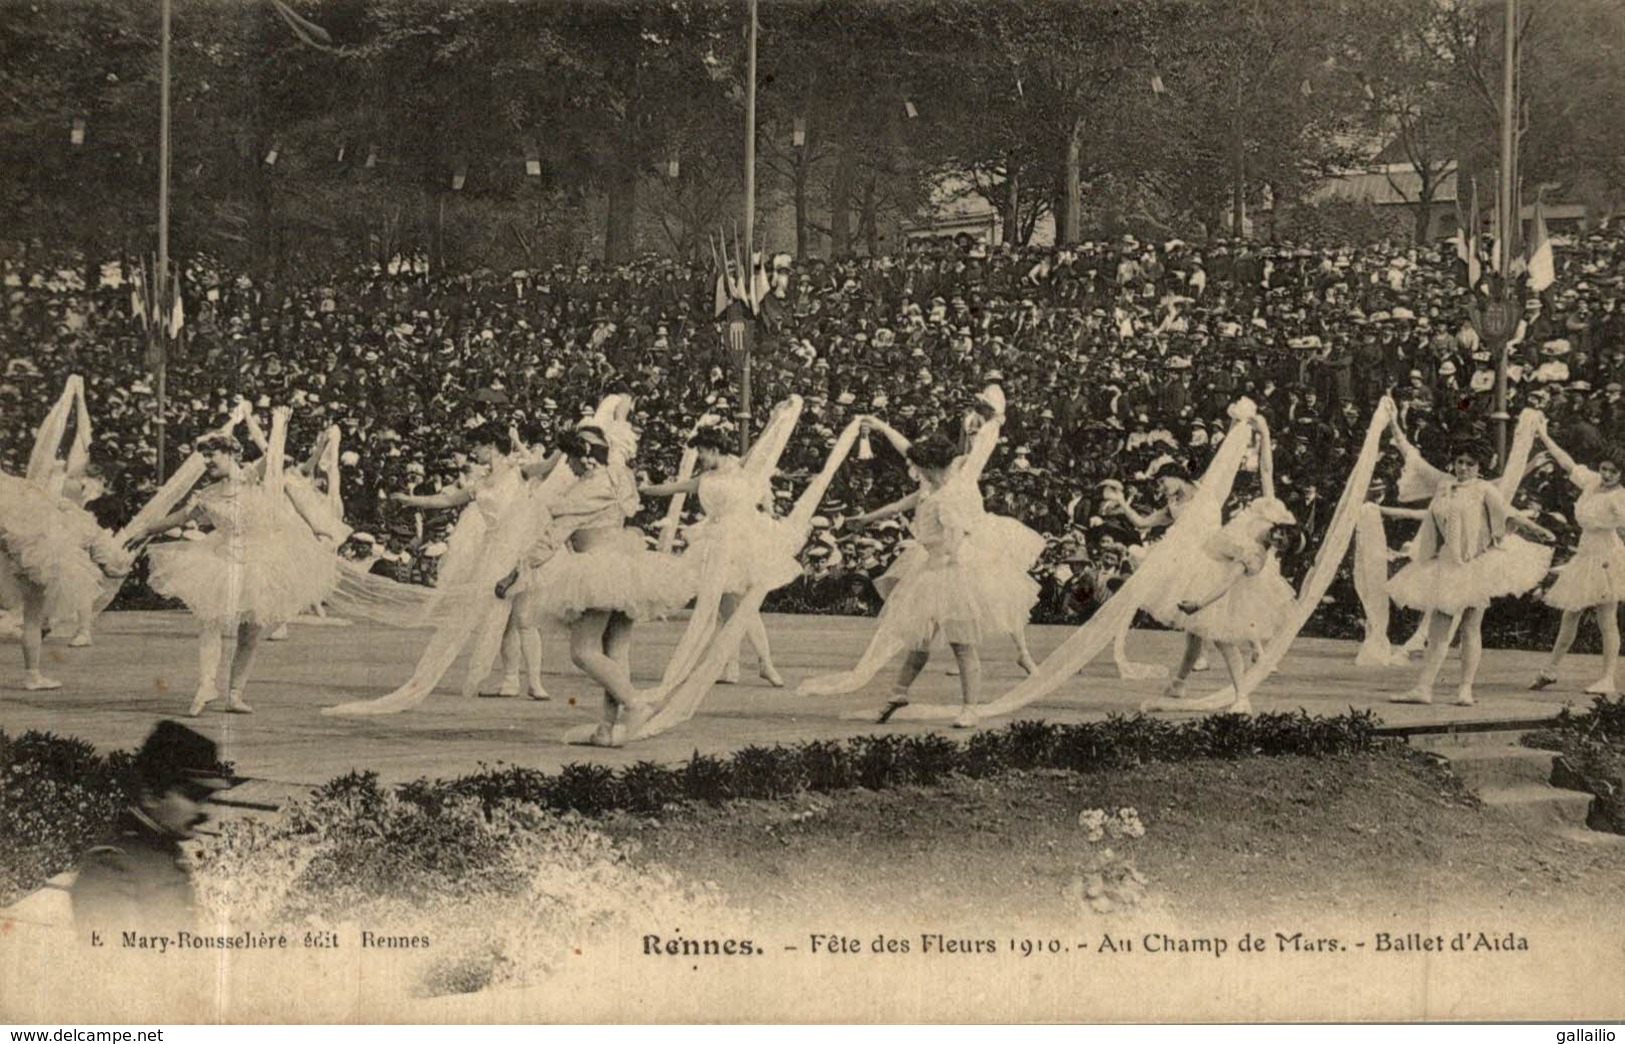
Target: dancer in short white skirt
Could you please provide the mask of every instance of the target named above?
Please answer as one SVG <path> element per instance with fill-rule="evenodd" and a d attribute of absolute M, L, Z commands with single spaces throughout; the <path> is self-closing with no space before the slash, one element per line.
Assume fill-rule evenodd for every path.
<path fill-rule="evenodd" d="M 697 579 L 720 564 L 722 591 L 719 608 L 721 622 L 733 616 L 741 597 L 753 586 L 771 590 L 783 586 L 803 573 L 796 556 L 795 537 L 763 507 L 772 502 L 771 489 L 765 477 L 753 476 L 729 450 L 725 437 L 715 428 L 701 428 L 688 442 L 696 452 L 700 473 L 684 481 L 646 486 L 639 491 L 644 496 L 696 495 L 706 518 L 683 531 L 687 546 L 683 561 Z M 776 688 L 786 684 L 774 665 L 766 629 L 758 615 L 745 632 L 757 656 L 760 676 Z M 732 684 L 740 679 L 738 658 L 729 661 L 720 680 Z"/>
<path fill-rule="evenodd" d="M 158 593 L 183 601 L 199 623 L 199 680 L 189 713 L 195 716 L 218 697 L 217 677 L 224 633 L 236 632 L 236 646 L 228 676 L 228 712 L 252 713 L 243 695 L 263 635 L 326 597 L 336 584 L 338 565 L 334 547 L 321 542 L 278 485 L 267 485 L 264 475 L 240 466 L 241 446 L 229 433 L 217 433 L 200 440 L 196 450 L 205 457 L 212 482 L 198 493 L 191 504 L 155 522 L 131 538 L 137 540 L 197 521 L 213 528 L 201 539 L 176 541 L 148 548 L 150 586 Z M 279 409 L 279 424 L 286 425 L 287 410 Z"/>
<path fill-rule="evenodd" d="M 1479 445 L 1464 445 L 1453 456 L 1450 473 L 1426 463 L 1394 418 L 1391 423 L 1394 439 L 1406 458 L 1399 489 L 1406 499 L 1430 498 L 1427 517 L 1422 523 L 1412 561 L 1388 581 L 1388 593 L 1397 604 L 1430 613 L 1427 654 L 1416 687 L 1390 702 L 1431 704 L 1437 678 L 1449 649 L 1451 629 L 1460 626 L 1463 667 L 1455 703 L 1464 706 L 1476 703 L 1473 684 L 1482 656 L 1482 614 L 1494 599 L 1525 593 L 1539 585 L 1549 570 L 1552 551 L 1508 531 L 1517 527 L 1550 542 L 1552 533 L 1520 517 L 1506 502 L 1494 485 L 1478 476 L 1489 454 Z"/>
<path fill-rule="evenodd" d="M 692 574 L 673 557 L 649 549 L 641 532 L 625 526 L 640 505 L 636 481 L 626 463 L 636 443 L 618 405 L 614 418 L 587 423 L 559 440 L 564 462 L 577 479 L 543 507 L 537 538 L 519 567 L 496 586 L 498 597 L 506 598 L 521 583 L 531 593 L 533 613 L 558 619 L 569 626 L 572 662 L 604 688 L 603 718 L 591 741 L 594 745 L 617 746 L 652 716 L 653 706 L 639 695 L 630 674 L 630 642 L 634 621 L 656 618 L 684 605 L 694 596 Z M 528 477 L 543 478 L 552 465 L 523 468 Z"/>
<path fill-rule="evenodd" d="M 59 689 L 62 683 L 44 675 L 40 667 L 44 624 L 55 617 L 71 617 L 93 604 L 101 592 L 103 576 L 118 577 L 128 572 L 131 557 L 99 526 L 93 516 L 69 499 L 72 489 L 59 496 L 30 481 L 0 472 L 0 604 L 22 611 L 21 636 L 27 690 Z"/>
<path fill-rule="evenodd" d="M 1179 625 L 1188 635 L 1184 654 L 1165 695 L 1183 699 L 1187 681 L 1205 640 L 1215 644 L 1227 668 L 1234 691 L 1239 692 L 1245 667 L 1243 647 L 1262 645 L 1282 627 L 1295 601 L 1295 592 L 1282 576 L 1270 540 L 1276 527 L 1295 525 L 1295 517 L 1275 495 L 1272 451 L 1267 421 L 1257 413 L 1251 419 L 1259 439 L 1261 494 L 1209 539 L 1181 574 L 1180 589 L 1187 594 L 1179 603 Z M 1237 713 L 1250 713 L 1251 706 L 1243 696 L 1225 705 L 1200 709 L 1227 709 Z"/>
<path fill-rule="evenodd" d="M 1617 695 L 1616 669 L 1621 649 L 1617 615 L 1619 603 L 1625 596 L 1625 543 L 1620 540 L 1619 529 L 1625 526 L 1625 489 L 1622 485 L 1620 461 L 1608 455 L 1594 462 L 1595 469 L 1582 466 L 1552 440 L 1543 420 L 1538 435 L 1551 456 L 1580 491 L 1573 514 L 1582 531 L 1574 555 L 1557 570 L 1557 579 L 1546 594 L 1545 602 L 1562 611 L 1561 626 L 1548 662 L 1540 672 L 1530 689 L 1541 690 L 1558 681 L 1560 664 L 1572 646 L 1583 613 L 1593 609 L 1601 632 L 1604 667 L 1602 676 L 1584 689 L 1588 694 Z"/>

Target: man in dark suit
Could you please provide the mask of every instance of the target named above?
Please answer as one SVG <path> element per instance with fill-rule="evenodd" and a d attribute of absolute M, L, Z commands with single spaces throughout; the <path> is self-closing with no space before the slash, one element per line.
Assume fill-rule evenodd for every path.
<path fill-rule="evenodd" d="M 108 842 L 86 852 L 71 892 L 75 921 L 81 929 L 111 933 L 131 929 L 167 934 L 195 927 L 199 910 L 182 845 L 208 817 L 204 805 L 217 792 L 233 785 L 218 763 L 216 743 L 191 729 L 172 721 L 160 721 L 135 757 L 134 768 L 138 790 L 136 802 L 122 813 Z"/>

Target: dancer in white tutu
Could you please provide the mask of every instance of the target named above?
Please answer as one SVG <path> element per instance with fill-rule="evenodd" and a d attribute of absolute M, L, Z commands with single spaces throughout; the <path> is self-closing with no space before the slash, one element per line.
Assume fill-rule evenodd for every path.
<path fill-rule="evenodd" d="M 465 437 L 466 450 L 474 467 L 460 483 L 431 495 L 391 494 L 391 500 L 413 509 L 428 510 L 463 509 L 443 555 L 437 587 L 452 588 L 466 581 L 474 574 L 488 534 L 495 532 L 500 516 L 526 491 L 520 467 L 497 451 L 499 431 L 492 423 L 470 430 Z M 528 693 L 531 700 L 544 701 L 551 699 L 541 679 L 542 641 L 530 615 L 531 592 L 517 592 L 511 600 L 500 649 L 504 665 L 503 677 L 494 696 L 520 696 L 520 671 L 525 668 Z M 484 679 L 470 678 L 468 684 L 477 689 Z"/>
<path fill-rule="evenodd" d="M 1102 502 L 1105 513 L 1118 513 L 1138 530 L 1145 532 L 1169 527 L 1182 518 L 1197 495 L 1198 487 L 1191 479 L 1186 466 L 1176 461 L 1168 461 L 1156 470 L 1155 478 L 1163 503 L 1161 507 L 1145 514 L 1135 510 L 1128 500 L 1121 484 L 1113 480 L 1103 484 Z M 1145 611 L 1167 627 L 1178 629 L 1182 627 L 1180 604 L 1186 592 L 1186 587 L 1176 586 L 1160 593 L 1144 607 Z M 1152 676 L 1141 667 L 1127 661 L 1125 647 L 1127 626 L 1117 637 L 1114 649 L 1121 673 L 1126 677 Z M 1201 672 L 1210 669 L 1204 644 L 1199 643 L 1196 658 L 1190 670 Z M 1215 516 L 1211 521 L 1212 529 L 1217 530 L 1221 520 Z M 1175 696 L 1172 684 L 1166 695 Z"/>
<path fill-rule="evenodd" d="M 1282 627 L 1296 596 L 1281 574 L 1271 540 L 1276 527 L 1295 525 L 1295 517 L 1275 495 L 1272 452 L 1268 426 L 1262 415 L 1254 414 L 1250 421 L 1258 435 L 1261 494 L 1209 539 L 1183 572 L 1181 588 L 1190 593 L 1179 602 L 1180 625 L 1187 635 L 1185 652 L 1165 695 L 1176 700 L 1185 697 L 1185 685 L 1206 640 L 1214 644 L 1227 667 L 1233 693 L 1241 691 L 1245 664 L 1242 647 L 1262 645 Z M 1211 706 L 1195 699 L 1186 705 L 1193 709 L 1228 709 L 1239 714 L 1252 712 L 1246 697 L 1220 696 L 1230 702 Z"/>
<path fill-rule="evenodd" d="M 655 618 L 685 604 L 694 594 L 691 576 L 674 558 L 648 549 L 642 533 L 625 525 L 640 507 L 637 484 L 627 464 L 637 445 L 625 417 L 631 401 L 613 396 L 614 404 L 558 442 L 564 460 L 576 480 L 544 505 L 539 534 L 519 567 L 496 585 L 497 597 L 506 598 L 521 584 L 532 593 L 534 613 L 568 624 L 572 662 L 604 688 L 603 719 L 590 741 L 595 745 L 615 746 L 649 719 L 655 708 L 638 693 L 630 674 L 630 645 L 634 621 Z M 544 465 L 524 468 L 528 477 L 544 477 Z"/>
<path fill-rule="evenodd" d="M 1464 444 L 1453 454 L 1450 473 L 1429 465 L 1406 436 L 1395 415 L 1390 422 L 1393 438 L 1406 458 L 1399 487 L 1400 500 L 1430 499 L 1428 514 L 1415 541 L 1412 561 L 1388 581 L 1388 592 L 1396 603 L 1430 614 L 1427 652 L 1417 686 L 1407 693 L 1391 698 L 1391 702 L 1429 704 L 1455 629 L 1461 634 L 1462 670 L 1455 703 L 1464 706 L 1476 703 L 1473 685 L 1482 655 L 1481 625 L 1484 611 L 1494 599 L 1529 592 L 1543 580 L 1550 566 L 1551 549 L 1527 541 L 1507 530 L 1519 527 L 1544 540 L 1554 539 L 1550 532 L 1518 516 L 1493 484 L 1479 477 L 1489 453 L 1477 444 Z"/>
<path fill-rule="evenodd" d="M 683 532 L 688 546 L 683 560 L 701 576 L 720 560 L 722 572 L 719 624 L 732 617 L 742 596 L 753 584 L 770 590 L 787 584 L 801 574 L 792 535 L 786 534 L 769 512 L 773 494 L 766 477 L 752 474 L 729 449 L 727 438 L 715 427 L 700 428 L 688 442 L 696 452 L 699 473 L 684 481 L 641 487 L 641 495 L 659 497 L 687 494 L 696 496 L 706 517 Z M 776 688 L 786 684 L 773 663 L 767 631 L 757 615 L 744 632 L 758 659 L 760 676 Z M 730 660 L 720 681 L 731 684 L 739 681 L 739 661 Z"/>
<path fill-rule="evenodd" d="M 1617 695 L 1616 669 L 1621 647 L 1617 615 L 1619 602 L 1625 597 L 1625 548 L 1618 531 L 1625 526 L 1625 489 L 1621 485 L 1621 465 L 1614 456 L 1604 456 L 1594 462 L 1594 468 L 1580 465 L 1551 439 L 1543 420 L 1537 434 L 1554 461 L 1565 471 L 1580 492 L 1573 515 L 1582 532 L 1573 558 L 1556 570 L 1558 577 L 1544 598 L 1548 604 L 1562 611 L 1561 626 L 1549 659 L 1530 688 L 1539 691 L 1557 682 L 1559 666 L 1575 640 L 1582 613 L 1594 609 L 1603 642 L 1603 675 L 1584 689 L 1588 694 Z"/>
<path fill-rule="evenodd" d="M 149 548 L 149 584 L 155 592 L 180 599 L 199 621 L 199 680 L 189 713 L 194 717 L 219 696 L 217 677 L 223 652 L 222 638 L 235 631 L 236 645 L 228 677 L 228 711 L 252 713 L 243 695 L 263 634 L 325 598 L 336 582 L 338 565 L 334 549 L 321 543 L 282 490 L 281 458 L 288 410 L 277 409 L 267 458 L 251 469 L 241 466 L 242 446 L 230 433 L 213 433 L 198 442 L 197 451 L 205 458 L 209 483 L 197 493 L 192 503 L 129 535 L 132 542 L 196 521 L 213 527 L 202 540 L 177 541 Z"/>
<path fill-rule="evenodd" d="M 987 512 L 978 483 L 996 445 L 1005 417 L 1006 399 L 996 383 L 979 394 L 972 408 L 963 415 L 953 470 L 974 498 L 968 502 L 975 518 L 970 538 L 976 557 L 997 559 L 1010 570 L 1026 574 L 1035 567 L 1046 546 L 1044 537 L 1018 520 Z M 1016 647 L 1018 665 L 1029 675 L 1037 666 L 1026 641 L 1026 628 L 1040 591 L 1035 581 L 1030 585 L 1011 585 L 1002 592 L 1003 631 L 1011 636 Z M 888 600 L 903 580 L 926 563 L 929 553 L 916 537 L 874 584 L 883 600 Z M 876 416 L 863 417 L 867 428 L 883 435 L 906 460 L 911 444 L 908 439 Z M 923 489 L 869 515 L 876 519 L 914 510 L 923 496 Z"/>
<path fill-rule="evenodd" d="M 21 641 L 25 671 L 24 688 L 31 691 L 58 689 L 62 684 L 41 672 L 41 649 L 45 622 L 57 617 L 69 617 L 92 605 L 101 592 L 103 577 L 122 577 L 129 569 L 130 557 L 97 522 L 93 516 L 73 502 L 78 480 L 69 480 L 60 496 L 33 482 L 0 472 L 0 603 L 21 611 Z"/>
<path fill-rule="evenodd" d="M 1009 609 L 1033 581 L 1013 559 L 988 552 L 973 538 L 984 514 L 972 474 L 956 466 L 956 448 L 940 433 L 909 447 L 907 459 L 922 488 L 914 507 L 912 531 L 925 556 L 922 564 L 901 576 L 878 618 L 873 646 L 907 649 L 906 658 L 878 721 L 884 723 L 909 703 L 909 690 L 929 659 L 931 643 L 939 636 L 948 643 L 960 672 L 961 712 L 952 724 L 958 728 L 974 728 L 978 720 L 975 711 L 981 672 L 977 646 L 999 633 L 1009 634 L 1014 621 Z M 860 526 L 899 512 L 896 504 L 849 520 Z M 821 691 L 820 678 L 806 683 L 812 691 Z"/>

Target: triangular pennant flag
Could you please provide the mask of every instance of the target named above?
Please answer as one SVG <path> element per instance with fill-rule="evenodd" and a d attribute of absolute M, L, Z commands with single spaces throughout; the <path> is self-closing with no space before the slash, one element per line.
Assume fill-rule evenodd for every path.
<path fill-rule="evenodd" d="M 280 147 L 279 143 L 273 142 L 270 147 L 264 158 L 264 164 L 267 166 L 275 166 L 278 161 L 280 153 Z"/>
<path fill-rule="evenodd" d="M 680 163 L 679 159 L 675 154 L 668 159 L 666 172 L 668 177 L 674 179 L 680 177 Z"/>
<path fill-rule="evenodd" d="M 84 119 L 80 118 L 75 118 L 72 122 L 70 133 L 70 144 L 76 147 L 84 145 L 86 136 L 86 123 Z"/>
<path fill-rule="evenodd" d="M 1313 95 L 1313 88 L 1310 80 L 1306 78 L 1302 82 L 1300 86 L 1300 92 L 1302 96 L 1309 97 Z"/>
<path fill-rule="evenodd" d="M 799 116 L 793 119 L 792 140 L 793 146 L 799 148 L 805 146 L 806 140 L 806 118 Z"/>
<path fill-rule="evenodd" d="M 1461 213 L 1459 199 L 1457 206 L 1459 227 L 1456 242 L 1458 256 L 1464 266 L 1467 289 L 1476 288 L 1481 276 L 1481 270 L 1478 253 L 1478 231 L 1477 226 L 1478 206 L 1475 180 L 1473 187 L 1470 211 L 1465 215 Z"/>
<path fill-rule="evenodd" d="M 1150 85 L 1153 93 L 1159 96 L 1167 93 L 1164 83 L 1160 75 L 1153 74 L 1151 78 Z"/>
<path fill-rule="evenodd" d="M 466 164 L 459 164 L 455 169 L 452 175 L 451 182 L 451 187 L 453 191 L 461 191 L 466 183 L 467 171 Z"/>
<path fill-rule="evenodd" d="M 336 162 L 343 163 L 346 155 L 347 146 L 345 144 L 341 144 L 337 152 Z"/>
<path fill-rule="evenodd" d="M 534 177 L 539 177 L 542 173 L 542 166 L 539 158 L 531 157 L 526 159 L 525 167 L 527 176 Z"/>
<path fill-rule="evenodd" d="M 363 165 L 368 169 L 372 169 L 376 167 L 378 161 L 379 151 L 376 145 L 369 146 L 367 157 Z"/>
<path fill-rule="evenodd" d="M 173 293 L 173 302 L 169 324 L 169 333 L 171 337 L 177 336 L 184 325 L 185 317 L 178 277 L 172 281 Z"/>
<path fill-rule="evenodd" d="M 1534 209 L 1532 236 L 1527 264 L 1529 289 L 1538 293 L 1548 288 L 1555 281 L 1555 264 L 1553 250 L 1546 225 L 1542 200 L 1537 199 Z"/>
<path fill-rule="evenodd" d="M 909 119 L 915 119 L 918 115 L 918 111 L 912 100 L 905 100 L 904 105 L 906 114 Z"/>

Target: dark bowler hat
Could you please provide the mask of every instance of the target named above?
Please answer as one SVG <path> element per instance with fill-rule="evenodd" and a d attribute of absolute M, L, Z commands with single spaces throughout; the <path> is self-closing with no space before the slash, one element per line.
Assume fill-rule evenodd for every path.
<path fill-rule="evenodd" d="M 163 791 L 176 786 L 188 786 L 210 791 L 227 789 L 235 784 L 218 760 L 218 749 L 215 742 L 190 728 L 173 721 L 164 720 L 158 723 L 135 756 L 134 765 L 140 780 L 155 791 Z"/>

